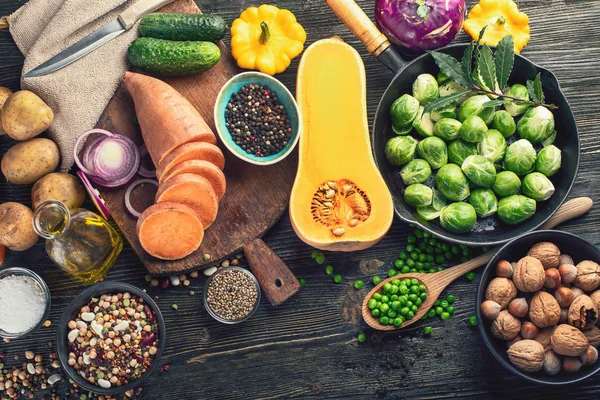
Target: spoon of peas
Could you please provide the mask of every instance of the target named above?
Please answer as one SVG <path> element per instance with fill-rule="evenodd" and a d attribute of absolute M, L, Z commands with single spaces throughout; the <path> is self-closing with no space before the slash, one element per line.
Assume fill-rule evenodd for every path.
<path fill-rule="evenodd" d="M 382 281 L 367 294 L 362 304 L 362 316 L 366 323 L 374 329 L 385 331 L 400 329 L 413 324 L 429 311 L 444 289 L 457 278 L 486 264 L 500 248 L 498 247 L 468 261 L 442 271 L 434 273 L 409 273 L 396 275 Z M 556 213 L 543 224 L 539 229 L 551 229 L 562 223 L 581 216 L 588 212 L 592 208 L 593 202 L 589 197 L 579 197 L 566 202 L 558 209 Z"/>

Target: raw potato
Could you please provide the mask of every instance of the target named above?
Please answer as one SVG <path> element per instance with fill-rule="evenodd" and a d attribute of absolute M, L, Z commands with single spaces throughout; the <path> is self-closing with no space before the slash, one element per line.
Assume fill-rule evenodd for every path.
<path fill-rule="evenodd" d="M 33 213 L 31 209 L 26 206 L 19 203 L 11 202 L 0 204 L 0 245 L 7 246 L 10 250 L 19 251 L 24 251 L 36 244 L 38 237 L 34 230 L 32 221 L 33 217 Z"/>
<path fill-rule="evenodd" d="M 62 202 L 70 209 L 80 208 L 85 199 L 85 190 L 78 178 L 70 174 L 58 173 L 50 173 L 39 180 L 35 183 L 32 189 L 32 206 L 34 210 L 43 202 L 49 200 L 56 200 Z"/>
<path fill-rule="evenodd" d="M 3 129 L 6 134 L 15 140 L 22 141 L 28 140 L 38 135 L 47 129 L 52 125 L 54 118 L 53 112 L 40 97 L 30 91 L 22 90 L 14 93 L 7 99 L 1 111 L 1 120 Z"/>
<path fill-rule="evenodd" d="M 56 144 L 51 140 L 43 138 L 38 138 L 17 144 L 8 150 L 2 159 L 0 168 L 8 181 L 15 184 L 32 184 L 44 176 L 52 172 L 57 168 L 59 161 L 59 150 Z"/>
<path fill-rule="evenodd" d="M 9 89 L 5 87 L 0 87 L 0 136 L 5 134 L 5 133 L 2 127 L 2 122 L 1 111 L 3 107 L 4 104 L 8 98 L 13 92 Z"/>

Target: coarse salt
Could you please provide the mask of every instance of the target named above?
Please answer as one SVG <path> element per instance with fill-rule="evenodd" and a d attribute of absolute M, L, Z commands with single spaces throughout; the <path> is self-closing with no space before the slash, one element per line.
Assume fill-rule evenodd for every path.
<path fill-rule="evenodd" d="M 36 280 L 28 276 L 16 275 L 11 275 L 0 280 L 0 329 L 11 334 L 16 334 L 27 331 L 35 326 L 43 317 L 46 305 L 46 301 L 44 292 Z"/>

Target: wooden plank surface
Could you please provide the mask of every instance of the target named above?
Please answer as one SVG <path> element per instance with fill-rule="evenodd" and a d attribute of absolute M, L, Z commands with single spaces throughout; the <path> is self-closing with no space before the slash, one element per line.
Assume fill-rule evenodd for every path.
<path fill-rule="evenodd" d="M 311 249 L 295 237 L 288 218 L 284 217 L 264 238 L 297 276 L 307 280 L 307 286 L 280 307 L 272 308 L 265 298 L 251 320 L 233 327 L 215 323 L 202 307 L 203 278 L 194 279 L 190 287 L 165 290 L 148 289 L 164 312 L 170 338 L 162 361 L 172 366 L 167 373 L 154 375 L 144 386 L 141 398 L 169 400 L 189 399 L 308 398 L 408 398 L 421 399 L 440 398 L 545 399 L 552 398 L 600 399 L 600 375 L 568 388 L 549 388 L 531 384 L 509 374 L 489 353 L 475 328 L 469 326 L 466 319 L 475 312 L 475 292 L 480 275 L 472 283 L 460 278 L 446 291 L 457 296 L 456 314 L 446 322 L 438 320 L 428 322 L 435 330 L 429 339 L 421 334 L 425 323 L 419 322 L 399 333 L 377 334 L 365 327 L 358 314 L 360 302 L 372 285 L 358 291 L 351 287 L 354 279 L 368 280 L 374 270 L 359 266 L 360 260 L 377 258 L 386 264 L 376 270 L 383 275 L 401 249 L 410 229 L 397 219 L 385 240 L 369 250 L 351 254 L 326 254 L 327 260 L 344 278 L 344 283 L 336 285 L 310 257 Z M 582 156 L 579 176 L 571 196 L 586 195 L 600 203 L 600 176 L 598 172 L 600 145 L 600 2 L 595 0 L 518 0 L 519 6 L 531 16 L 533 38 L 523 54 L 555 72 L 575 113 L 582 141 Z M 360 51 L 366 64 L 370 123 L 378 101 L 393 74 L 369 55 L 320 0 L 279 0 L 275 4 L 292 10 L 307 30 L 309 42 L 337 34 Z M 61 311 L 81 288 L 52 265 L 44 253 L 41 242 L 28 252 L 8 255 L 6 266 L 24 266 L 39 272 L 52 288 L 53 306 L 50 318 L 56 323 Z M 0 31 L 0 85 L 17 88 L 22 58 L 6 32 Z M 127 245 L 109 277 L 145 287 L 144 269 L 132 249 Z M 56 329 L 43 327 L 35 336 L 8 344 L 0 343 L 0 353 L 22 353 L 27 349 L 50 352 Z M 597 206 L 587 217 L 562 226 L 564 230 L 581 235 L 596 244 L 600 245 L 600 212 Z M 220 13 L 230 23 L 246 7 L 255 3 L 244 0 L 199 0 L 198 5 L 203 11 Z M 29 188 L 0 183 L 0 201 L 29 201 Z M 295 59 L 289 71 L 279 77 L 294 92 L 297 63 Z M 23 4 L 25 0 L 1 0 L 0 15 L 8 14 Z M 370 339 L 359 346 L 355 335 L 364 330 Z M 360 4 L 372 15 L 373 0 L 359 0 Z M 1 138 L 0 150 L 4 152 L 12 143 Z M 198 294 L 189 297 L 189 289 Z M 170 307 L 178 303 L 177 312 Z"/>
<path fill-rule="evenodd" d="M 207 266 L 213 261 L 218 261 L 241 249 L 274 225 L 286 209 L 297 166 L 296 151 L 276 165 L 268 166 L 257 166 L 242 161 L 226 149 L 219 140 L 218 144 L 223 152 L 226 160 L 224 173 L 227 179 L 227 190 L 219 206 L 217 218 L 205 233 L 202 244 L 195 252 L 180 260 L 166 261 L 150 256 L 142 247 L 136 234 L 136 221 L 127 211 L 123 199 L 127 187 L 115 190 L 101 190 L 101 194 L 119 227 L 150 273 L 154 275 L 183 272 Z M 213 115 L 214 104 L 219 91 L 228 80 L 239 72 L 228 48 L 220 42 L 222 57 L 218 64 L 206 72 L 185 77 L 176 77 L 164 79 L 195 106 L 217 136 Z M 103 113 L 96 127 L 127 135 L 139 144 L 143 143 L 140 132 L 132 123 L 135 112 L 131 97 L 121 85 Z M 168 12 L 199 13 L 199 9 L 192 0 L 179 0 L 164 7 L 161 11 Z M 143 188 L 132 193 L 134 202 L 154 195 L 155 188 L 147 186 L 145 192 Z M 204 261 L 204 254 L 211 254 L 211 261 Z"/>

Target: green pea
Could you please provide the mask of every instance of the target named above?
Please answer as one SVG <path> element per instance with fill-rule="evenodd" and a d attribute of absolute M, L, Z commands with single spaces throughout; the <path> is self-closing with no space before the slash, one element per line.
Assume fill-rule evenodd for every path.
<path fill-rule="evenodd" d="M 381 301 L 377 301 L 377 308 L 379 308 L 381 306 L 382 302 Z"/>
<path fill-rule="evenodd" d="M 390 290 L 390 293 L 392 294 L 396 294 L 400 291 L 399 290 L 398 286 L 395 286 L 393 284 Z"/>
<path fill-rule="evenodd" d="M 410 308 L 415 304 L 411 301 L 409 299 L 406 303 L 406 306 Z"/>
<path fill-rule="evenodd" d="M 427 314 L 429 318 L 432 318 L 436 316 L 436 313 L 435 309 L 430 309 Z"/>
<path fill-rule="evenodd" d="M 489 247 L 485 247 L 485 246 L 481 248 L 481 250 L 484 254 L 485 253 L 489 251 Z"/>
<path fill-rule="evenodd" d="M 417 305 L 413 305 L 410 309 L 413 313 L 416 313 L 418 311 L 418 307 Z"/>
<path fill-rule="evenodd" d="M 444 267 L 440 266 L 439 265 L 436 269 L 436 272 L 439 272 L 444 270 Z"/>
<path fill-rule="evenodd" d="M 417 269 L 415 268 L 411 268 L 409 272 L 412 273 L 416 273 L 417 271 Z"/>
<path fill-rule="evenodd" d="M 361 332 L 362 333 L 359 333 L 357 337 L 357 341 L 360 343 L 364 343 L 365 342 L 367 338 L 365 333 Z"/>
<path fill-rule="evenodd" d="M 427 258 L 428 257 L 424 254 L 420 254 L 419 256 L 419 260 L 417 261 L 424 262 L 425 262 Z"/>
<path fill-rule="evenodd" d="M 427 291 L 427 289 L 425 285 L 423 284 L 419 284 L 418 286 L 419 292 L 423 293 Z"/>
<path fill-rule="evenodd" d="M 377 307 L 377 300 L 376 300 L 372 298 L 368 301 L 368 308 L 372 310 L 373 309 Z"/>
<path fill-rule="evenodd" d="M 374 285 L 378 285 L 382 280 L 379 276 L 376 275 L 372 277 L 372 282 Z"/>
<path fill-rule="evenodd" d="M 444 254 L 444 258 L 445 256 L 446 260 L 451 260 L 453 258 L 453 254 L 449 251 L 445 251 Z"/>
<path fill-rule="evenodd" d="M 397 270 L 393 269 L 389 269 L 387 273 L 388 277 L 392 277 L 398 274 Z"/>
<path fill-rule="evenodd" d="M 410 253 L 409 254 L 413 252 L 414 250 L 414 246 L 411 244 L 410 244 L 406 246 L 406 252 Z"/>
<path fill-rule="evenodd" d="M 317 251 L 312 251 L 311 256 L 311 258 L 315 259 L 320 253 Z"/>
<path fill-rule="evenodd" d="M 372 310 L 371 311 L 371 315 L 376 318 L 380 316 L 381 314 L 380 310 L 377 308 Z"/>
<path fill-rule="evenodd" d="M 403 251 L 399 254 L 399 259 L 402 260 L 406 261 L 408 258 L 407 252 Z"/>
<path fill-rule="evenodd" d="M 477 320 L 476 316 L 472 316 L 470 317 L 469 318 L 469 324 L 472 326 L 477 326 Z"/>
<path fill-rule="evenodd" d="M 418 286 L 420 282 L 419 281 L 418 279 L 414 278 L 412 278 L 411 281 L 411 285 L 414 286 Z"/>
<path fill-rule="evenodd" d="M 398 285 L 399 291 L 402 295 L 410 293 L 409 292 L 409 290 L 407 286 L 403 284 L 402 283 L 399 287 Z"/>
<path fill-rule="evenodd" d="M 402 307 L 399 312 L 401 316 L 407 316 L 410 310 L 408 307 Z"/>
<path fill-rule="evenodd" d="M 413 294 L 418 294 L 420 293 L 419 288 L 418 286 L 411 286 L 409 290 L 410 293 Z"/>
<path fill-rule="evenodd" d="M 453 306 L 448 306 L 447 311 L 451 316 L 455 311 L 455 307 Z"/>
<path fill-rule="evenodd" d="M 435 258 L 435 262 L 438 264 L 443 264 L 445 261 L 445 257 L 442 255 L 437 255 Z"/>
<path fill-rule="evenodd" d="M 382 295 L 381 298 L 381 302 L 384 303 L 389 303 L 390 300 L 388 296 L 386 295 Z"/>
<path fill-rule="evenodd" d="M 341 275 L 340 274 L 336 274 L 334 277 L 334 281 L 335 283 L 339 283 L 342 282 L 342 278 L 343 279 Z"/>
<path fill-rule="evenodd" d="M 427 293 L 421 293 L 420 292 L 419 297 L 422 301 L 425 301 L 427 298 Z"/>
<path fill-rule="evenodd" d="M 415 264 L 417 270 L 422 270 L 424 267 L 424 263 L 420 261 L 417 261 Z"/>
<path fill-rule="evenodd" d="M 326 260 L 324 255 L 322 254 L 320 254 L 315 257 L 315 261 L 320 265 L 324 264 L 325 260 Z"/>
<path fill-rule="evenodd" d="M 363 287 L 364 283 L 362 280 L 355 280 L 354 283 L 354 287 L 357 289 L 361 289 Z"/>
<path fill-rule="evenodd" d="M 306 285 L 306 279 L 302 278 L 300 280 L 299 278 L 299 283 L 301 287 L 305 287 Z"/>
<path fill-rule="evenodd" d="M 422 320 L 424 320 L 428 319 L 428 316 L 426 312 L 425 315 L 424 313 L 420 319 Z"/>
<path fill-rule="evenodd" d="M 414 303 L 417 299 L 419 297 L 415 294 L 409 294 L 408 297 L 408 299 Z"/>
<path fill-rule="evenodd" d="M 384 293 L 388 293 L 390 290 L 392 286 L 389 282 L 388 282 L 383 285 L 383 289 Z"/>
<path fill-rule="evenodd" d="M 390 307 L 389 306 L 387 303 L 383 303 L 379 308 L 379 309 L 383 315 L 384 314 L 388 312 Z"/>
<path fill-rule="evenodd" d="M 404 264 L 405 263 L 401 260 L 397 260 L 394 262 L 394 266 L 397 268 L 401 268 Z"/>
<path fill-rule="evenodd" d="M 415 262 L 413 259 L 408 259 L 406 263 L 408 267 L 414 267 L 416 263 Z"/>
<path fill-rule="evenodd" d="M 423 237 L 425 238 L 429 238 L 431 235 L 429 232 L 425 231 L 423 233 Z"/>
<path fill-rule="evenodd" d="M 449 304 L 447 300 L 442 300 L 440 304 L 443 309 L 444 307 L 444 309 L 448 307 Z"/>
<path fill-rule="evenodd" d="M 425 251 L 427 254 L 427 258 L 428 260 L 430 256 L 432 257 L 431 260 L 433 260 L 433 258 L 432 254 L 434 251 L 434 247 L 432 246 L 427 246 L 425 250 Z"/>
<path fill-rule="evenodd" d="M 442 302 L 438 299 L 437 298 L 434 302 L 434 306 L 436 306 L 436 307 L 440 305 L 441 303 Z"/>
<path fill-rule="evenodd" d="M 452 253 L 456 255 L 457 254 L 460 252 L 460 248 L 456 245 L 452 245 L 451 249 Z"/>
<path fill-rule="evenodd" d="M 410 320 L 410 319 L 414 318 L 414 313 L 413 311 L 409 311 L 406 317 Z"/>
<path fill-rule="evenodd" d="M 414 302 L 414 303 L 416 306 L 420 306 L 422 304 L 422 300 L 419 298 L 417 298 Z"/>
<path fill-rule="evenodd" d="M 401 282 L 399 279 L 395 279 L 390 282 L 393 286 L 398 286 L 402 283 Z"/>
<path fill-rule="evenodd" d="M 401 304 L 400 301 L 393 301 L 391 305 L 392 310 L 397 311 L 401 308 Z"/>
<path fill-rule="evenodd" d="M 475 278 L 475 274 L 474 272 L 470 272 L 465 275 L 467 276 L 465 276 L 468 281 L 473 281 Z"/>
<path fill-rule="evenodd" d="M 387 316 L 391 319 L 395 318 L 397 315 L 397 311 L 391 310 L 389 310 L 387 314 Z"/>
<path fill-rule="evenodd" d="M 380 316 L 379 322 L 383 325 L 388 325 L 389 323 L 389 318 L 386 316 L 382 316 L 381 318 Z"/>
<path fill-rule="evenodd" d="M 326 266 L 325 271 L 327 275 L 332 275 L 334 271 L 334 270 L 333 266 L 329 265 L 330 266 Z"/>
<path fill-rule="evenodd" d="M 453 295 L 448 295 L 446 299 L 448 303 L 452 304 L 455 300 L 455 296 Z"/>
<path fill-rule="evenodd" d="M 416 241 L 416 237 L 412 235 L 409 235 L 407 238 L 407 242 L 410 243 L 415 243 Z"/>
<path fill-rule="evenodd" d="M 436 271 L 436 269 L 434 268 L 430 268 L 428 272 L 429 273 L 435 273 Z"/>
<path fill-rule="evenodd" d="M 402 325 L 403 321 L 402 317 L 396 317 L 393 321 L 394 326 L 399 327 Z"/>
<path fill-rule="evenodd" d="M 410 271 L 410 267 L 408 266 L 404 266 L 403 268 L 402 266 L 401 273 L 405 274 L 409 272 Z"/>
<path fill-rule="evenodd" d="M 405 278 L 402 282 L 405 286 L 410 287 L 411 285 L 411 280 L 409 278 Z"/>
<path fill-rule="evenodd" d="M 377 300 L 381 300 L 382 295 L 381 294 L 376 292 L 377 293 L 374 293 L 372 297 Z"/>
<path fill-rule="evenodd" d="M 431 326 L 426 326 L 425 328 L 424 326 L 423 333 L 426 335 L 431 335 L 433 330 Z"/>
<path fill-rule="evenodd" d="M 450 314 L 447 312 L 442 312 L 440 316 L 441 319 L 444 320 L 448 320 L 450 318 Z"/>
<path fill-rule="evenodd" d="M 419 258 L 419 253 L 415 251 L 411 253 L 410 254 L 410 258 L 415 261 L 417 261 Z"/>
<path fill-rule="evenodd" d="M 439 307 L 435 307 L 435 311 L 437 315 L 441 315 L 444 311 L 443 308 L 438 306 Z"/>

